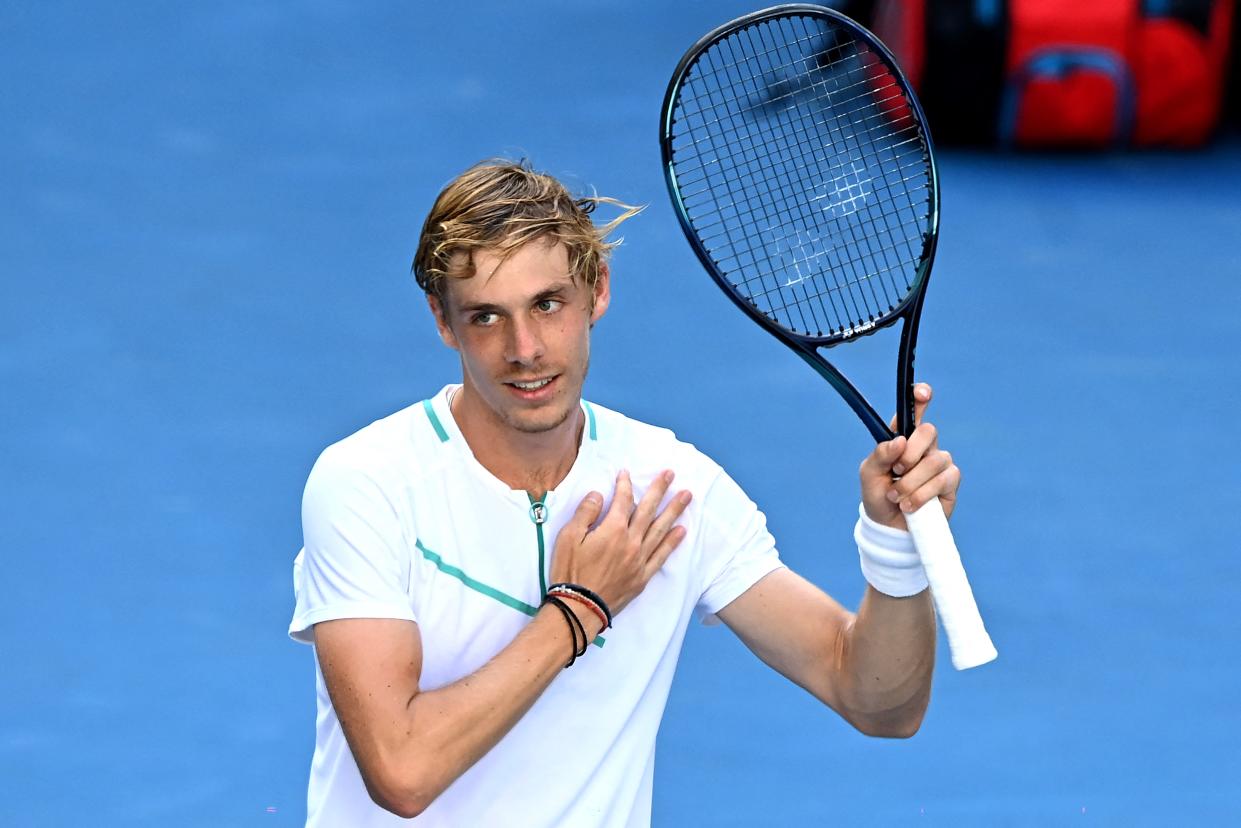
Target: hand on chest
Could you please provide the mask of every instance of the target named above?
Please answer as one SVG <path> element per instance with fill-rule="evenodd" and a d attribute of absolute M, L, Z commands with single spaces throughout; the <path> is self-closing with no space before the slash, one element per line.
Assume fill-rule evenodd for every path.
<path fill-rule="evenodd" d="M 424 687 L 448 682 L 481 666 L 507 645 L 536 613 L 549 582 L 556 539 L 585 496 L 593 490 L 605 495 L 604 514 L 611 503 L 616 476 L 607 468 L 565 483 L 536 502 L 527 493 L 476 482 L 463 486 L 445 486 L 431 502 L 418 502 L 415 522 L 419 531 L 412 554 L 410 598 L 424 641 Z M 697 598 L 693 582 L 693 530 L 643 592 L 616 619 L 594 661 L 620 659 L 630 647 L 650 646 L 681 633 Z M 634 475 L 634 490 L 638 500 L 659 471 Z M 687 513 L 682 520 L 692 528 L 694 515 Z"/>

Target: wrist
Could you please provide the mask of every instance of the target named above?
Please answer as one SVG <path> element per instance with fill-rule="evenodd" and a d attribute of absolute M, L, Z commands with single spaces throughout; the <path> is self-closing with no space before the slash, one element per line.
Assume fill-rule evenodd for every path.
<path fill-rule="evenodd" d="M 908 597 L 919 593 L 926 589 L 928 584 L 922 564 L 908 532 L 878 523 L 868 516 L 864 507 L 860 505 L 858 522 L 855 526 L 854 535 L 858 548 L 862 572 L 868 583 L 878 591 L 892 597 Z"/>
<path fill-rule="evenodd" d="M 547 595 L 569 600 L 574 604 L 584 607 L 598 619 L 601 625 L 600 632 L 612 625 L 613 613 L 602 597 L 588 588 L 579 584 L 564 582 L 558 582 L 551 585 L 548 589 Z"/>
<path fill-rule="evenodd" d="M 885 500 L 879 503 L 867 503 L 863 499 L 862 514 L 872 522 L 885 528 L 900 531 L 908 531 L 904 520 L 904 516 L 898 505 Z"/>
<path fill-rule="evenodd" d="M 575 601 L 570 600 L 565 603 L 576 617 L 587 634 L 588 642 L 593 642 L 595 638 L 603 632 L 605 627 L 599 617 L 587 607 Z"/>
<path fill-rule="evenodd" d="M 577 658 L 585 653 L 589 644 L 589 634 L 583 627 L 581 622 L 566 602 L 553 597 L 546 596 L 539 610 L 546 610 L 560 617 L 562 623 L 561 630 L 567 634 L 569 649 L 569 657 L 563 665 L 566 669 L 574 664 Z M 563 640 L 557 640 L 557 646 L 563 646 Z"/>

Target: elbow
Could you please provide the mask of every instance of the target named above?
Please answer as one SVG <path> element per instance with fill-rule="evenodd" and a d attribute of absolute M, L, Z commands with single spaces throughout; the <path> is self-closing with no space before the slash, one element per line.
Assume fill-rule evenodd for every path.
<path fill-rule="evenodd" d="M 420 815 L 429 807 L 435 797 L 426 795 L 417 789 L 407 788 L 403 790 L 390 787 L 381 787 L 368 784 L 367 788 L 373 802 L 381 808 L 397 816 L 407 819 L 411 819 Z"/>
<path fill-rule="evenodd" d="M 924 706 L 912 711 L 900 711 L 880 716 L 857 716 L 849 718 L 849 723 L 857 730 L 866 736 L 890 739 L 909 739 L 919 731 L 924 718 L 926 708 Z"/>
<path fill-rule="evenodd" d="M 372 800 L 381 808 L 399 817 L 406 819 L 411 819 L 423 813 L 429 803 L 415 797 L 403 798 L 394 798 L 386 796 L 377 796 L 372 793 Z"/>
<path fill-rule="evenodd" d="M 399 785 L 370 778 L 364 775 L 364 783 L 372 801 L 381 808 L 399 817 L 410 819 L 420 815 L 430 805 L 431 799 L 421 794 L 419 790 L 408 785 Z"/>
<path fill-rule="evenodd" d="M 375 804 L 387 811 L 405 819 L 411 819 L 422 814 L 438 796 L 439 790 L 435 789 L 426 776 L 415 771 L 400 771 L 390 768 L 371 773 L 363 773 L 363 779 L 368 793 Z"/>
<path fill-rule="evenodd" d="M 873 724 L 854 723 L 855 728 L 865 735 L 876 738 L 897 739 L 908 739 L 914 736 L 920 728 L 921 721 L 905 722 Z"/>

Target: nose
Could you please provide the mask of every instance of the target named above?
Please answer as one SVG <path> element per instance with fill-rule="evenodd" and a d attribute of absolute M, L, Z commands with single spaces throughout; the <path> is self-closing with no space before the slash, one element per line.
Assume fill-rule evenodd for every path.
<path fill-rule="evenodd" d="M 506 358 L 511 363 L 523 365 L 534 365 L 544 356 L 544 346 L 537 325 L 528 319 L 519 316 L 514 318 L 513 323 L 510 327 L 510 334 Z"/>

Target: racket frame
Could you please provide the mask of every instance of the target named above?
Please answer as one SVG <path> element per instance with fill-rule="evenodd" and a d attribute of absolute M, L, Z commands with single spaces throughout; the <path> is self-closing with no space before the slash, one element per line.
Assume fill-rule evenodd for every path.
<path fill-rule="evenodd" d="M 854 385 L 818 351 L 876 332 L 904 320 L 898 351 L 896 402 L 898 433 L 909 436 L 914 428 L 914 363 L 919 321 L 925 292 L 937 246 L 940 207 L 937 165 L 924 111 L 891 52 L 874 34 L 841 13 L 821 6 L 797 3 L 779 5 L 748 14 L 720 26 L 700 38 L 680 60 L 667 87 L 661 111 L 660 142 L 665 179 L 682 230 L 709 275 L 737 306 L 795 352 L 814 369 L 837 391 L 879 443 L 897 436 Z M 911 111 L 924 146 L 929 174 L 928 214 L 923 235 L 923 248 L 912 289 L 892 310 L 860 326 L 820 336 L 813 336 L 790 330 L 757 307 L 725 275 L 700 240 L 683 201 L 674 166 L 673 132 L 675 105 L 689 70 L 708 49 L 730 36 L 771 19 L 791 16 L 827 18 L 856 32 L 881 59 L 896 80 Z"/>

